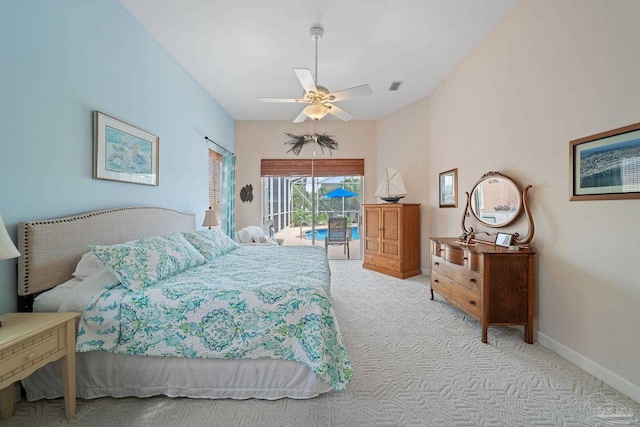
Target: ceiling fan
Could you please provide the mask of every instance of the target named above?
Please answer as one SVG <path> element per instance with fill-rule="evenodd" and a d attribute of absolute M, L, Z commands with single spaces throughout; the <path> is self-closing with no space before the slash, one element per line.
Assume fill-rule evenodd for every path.
<path fill-rule="evenodd" d="M 323 35 L 323 29 L 320 27 L 312 27 L 310 30 L 311 39 L 315 41 L 315 79 L 310 70 L 302 68 L 294 68 L 294 71 L 305 92 L 302 98 L 298 99 L 290 98 L 268 98 L 263 97 L 259 98 L 259 102 L 301 103 L 310 104 L 295 118 L 294 123 L 303 122 L 308 117 L 316 121 L 324 117 L 327 113 L 335 116 L 345 121 L 350 120 L 355 116 L 331 103 L 341 101 L 350 98 L 364 96 L 372 94 L 370 86 L 366 84 L 346 89 L 331 93 L 327 88 L 316 84 L 317 80 L 318 50 L 318 41 Z"/>

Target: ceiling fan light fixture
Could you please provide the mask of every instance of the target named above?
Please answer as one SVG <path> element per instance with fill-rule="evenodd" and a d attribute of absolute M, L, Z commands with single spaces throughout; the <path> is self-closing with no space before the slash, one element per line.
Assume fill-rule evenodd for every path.
<path fill-rule="evenodd" d="M 329 111 L 329 108 L 321 104 L 313 104 L 304 108 L 304 113 L 310 118 L 317 121 L 321 119 L 326 116 Z"/>
<path fill-rule="evenodd" d="M 259 102 L 294 103 L 301 103 L 312 104 L 303 109 L 294 120 L 293 123 L 300 123 L 306 120 L 307 116 L 317 122 L 328 114 L 335 116 L 340 119 L 346 121 L 351 120 L 354 116 L 350 113 L 333 104 L 333 102 L 341 101 L 349 98 L 370 95 L 372 92 L 370 87 L 366 84 L 341 90 L 336 92 L 330 92 L 328 88 L 317 84 L 318 58 L 318 41 L 323 35 L 323 28 L 315 26 L 310 29 L 310 34 L 312 39 L 315 43 L 315 77 L 310 70 L 305 68 L 294 68 L 293 70 L 304 90 L 303 97 L 298 99 L 284 98 L 259 98 Z"/>

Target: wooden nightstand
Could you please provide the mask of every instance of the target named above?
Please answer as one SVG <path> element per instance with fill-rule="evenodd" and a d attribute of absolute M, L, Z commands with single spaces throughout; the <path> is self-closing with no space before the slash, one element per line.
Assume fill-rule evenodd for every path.
<path fill-rule="evenodd" d="M 71 419 L 75 417 L 76 405 L 75 341 L 76 335 L 76 328 L 75 319 L 81 314 L 77 313 L 10 313 L 0 315 L 2 322 L 0 329 L 0 401 L 2 412 L 2 420 L 13 415 L 13 383 L 26 377 L 39 368 L 53 361 L 61 359 L 63 380 L 66 418 Z"/>

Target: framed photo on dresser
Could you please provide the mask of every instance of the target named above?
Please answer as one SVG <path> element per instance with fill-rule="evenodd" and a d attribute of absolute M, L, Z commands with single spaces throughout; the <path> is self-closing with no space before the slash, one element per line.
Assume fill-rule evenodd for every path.
<path fill-rule="evenodd" d="M 497 233 L 497 235 L 495 243 L 497 246 L 509 247 L 511 244 L 513 239 L 513 235 L 512 234 L 502 233 Z"/>

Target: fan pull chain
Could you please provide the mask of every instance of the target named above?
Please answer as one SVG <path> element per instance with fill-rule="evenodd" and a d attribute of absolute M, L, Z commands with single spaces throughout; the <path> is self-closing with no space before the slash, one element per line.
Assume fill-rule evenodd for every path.
<path fill-rule="evenodd" d="M 317 121 L 314 121 L 314 133 L 313 137 L 314 143 L 314 147 L 313 156 L 316 157 L 316 145 L 318 136 L 317 131 Z M 317 44 L 317 41 L 316 42 Z"/>

